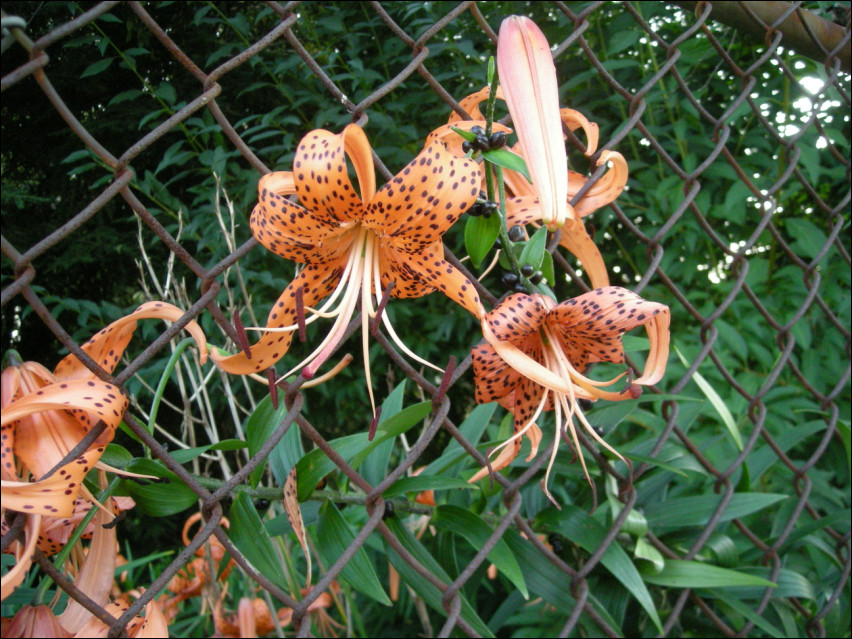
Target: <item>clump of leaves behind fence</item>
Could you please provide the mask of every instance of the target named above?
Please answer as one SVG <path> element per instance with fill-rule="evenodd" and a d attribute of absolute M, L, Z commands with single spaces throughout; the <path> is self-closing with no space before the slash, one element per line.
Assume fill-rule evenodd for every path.
<path fill-rule="evenodd" d="M 612 480 L 619 466 L 593 469 L 607 500 L 591 515 L 591 493 L 566 453 L 559 456 L 553 490 L 564 509 L 555 512 L 538 492 L 537 476 L 523 481 L 517 506 L 499 484 L 479 490 L 438 490 L 429 529 L 418 540 L 407 531 L 416 490 L 392 489 L 399 509 L 387 526 L 405 549 L 442 582 L 462 585 L 464 621 L 479 632 L 540 636 L 583 627 L 583 632 L 656 633 L 707 635 L 740 631 L 755 636 L 848 635 L 849 573 L 849 77 L 790 51 L 700 16 L 662 4 L 515 3 L 464 5 L 441 3 L 303 3 L 287 8 L 296 18 L 291 29 L 218 79 L 217 106 L 258 159 L 269 169 L 289 169 L 296 142 L 311 128 L 341 129 L 365 100 L 366 130 L 391 174 L 414 156 L 428 131 L 445 121 L 450 108 L 426 76 L 457 100 L 484 84 L 484 60 L 495 50 L 483 28 L 512 13 L 532 16 L 557 48 L 562 101 L 600 124 L 602 142 L 626 155 L 630 169 L 628 188 L 615 205 L 594 215 L 595 235 L 616 282 L 671 306 L 674 352 L 659 395 L 590 410 L 590 418 L 637 466 L 632 493 Z M 85 129 L 117 156 L 201 94 L 204 88 L 159 41 L 132 5 L 117 5 L 50 46 L 46 75 Z M 233 145 L 209 109 L 200 108 L 132 159 L 133 191 L 153 215 L 205 269 L 212 269 L 250 239 L 247 222 L 260 169 Z M 78 342 L 141 301 L 140 279 L 187 307 L 201 295 L 201 280 L 118 200 L 112 200 L 89 222 L 36 259 L 32 289 Z M 3 88 L 3 291 L 19 278 L 5 241 L 22 253 L 94 199 L 113 179 L 113 172 L 70 131 L 31 78 Z M 270 579 L 300 600 L 306 565 L 276 499 L 290 466 L 301 458 L 304 521 L 319 550 L 320 576 L 370 520 L 361 495 L 332 464 L 325 491 L 311 496 L 312 444 L 293 427 L 258 479 L 236 491 L 230 514 L 234 543 Z M 355 634 L 437 632 L 449 615 L 433 585 L 375 533 L 339 577 L 341 608 L 332 614 Z M 266 429 L 264 389 L 213 376 L 193 378 L 188 367 L 166 393 L 176 410 L 162 410 L 159 420 L 174 438 L 202 447 L 215 439 L 248 440 L 251 453 Z M 205 74 L 249 48 L 282 22 L 277 6 L 233 3 L 161 3 L 144 8 Z M 385 439 L 366 457 L 360 437 L 370 421 L 357 361 L 336 382 L 305 393 L 304 417 L 328 440 L 362 458 L 358 471 L 374 486 L 400 463 L 408 444 L 400 437 Z M 409 346 L 429 359 L 464 358 L 479 336 L 471 321 L 447 316 L 440 299 L 388 307 Z M 217 302 L 225 309 L 260 318 L 294 273 L 257 247 L 223 273 Z M 386 371 L 384 420 L 414 440 L 430 396 L 374 346 L 373 369 Z M 470 376 L 461 376 L 449 390 L 451 422 L 480 450 L 504 439 L 510 425 L 493 405 L 473 409 Z M 60 346 L 19 295 L 3 306 L 3 344 L 52 366 Z M 479 467 L 442 431 L 421 456 L 424 480 L 407 485 L 445 487 Z M 152 502 L 119 531 L 133 557 L 172 549 L 167 534 L 154 545 L 132 530 L 159 524 L 176 531 L 186 516 Z M 93 5 L 10 3 L 3 10 L 27 19 L 29 36 L 36 40 Z M 247 461 L 245 449 L 204 453 L 190 463 L 200 481 L 216 483 Z M 165 363 L 155 358 L 127 386 L 144 418 Z M 446 18 L 428 41 L 422 69 L 394 82 L 420 50 L 392 29 L 391 21 L 414 40 Z M 190 600 L 172 630 L 179 635 L 213 631 Z M 504 519 L 510 524 L 487 561 L 472 562 L 477 549 Z M 233 572 L 226 607 L 257 587 L 245 572 Z M 407 585 L 388 614 L 387 566 L 390 561 Z M 266 534 L 283 570 L 239 541 Z M 115 459 L 143 458 L 146 450 L 128 438 L 112 450 Z M 3 53 L 3 78 L 28 58 L 15 44 Z M 130 585 L 145 586 L 171 562 L 166 558 L 149 574 L 133 571 Z M 445 237 L 448 249 L 464 255 L 461 227 Z M 567 276 L 556 283 L 560 299 L 581 292 Z M 207 389 L 207 405 L 182 400 L 201 385 Z M 297 52 L 299 46 L 328 77 L 324 83 Z M 186 508 L 196 505 L 196 493 L 174 486 Z M 198 318 L 210 336 L 222 334 L 206 312 Z M 589 165 L 578 150 L 570 156 L 573 168 L 584 173 Z M 642 359 L 642 340 L 625 340 L 631 356 Z M 520 533 L 544 535 L 549 547 L 525 542 Z M 557 270 L 568 274 L 575 266 L 556 254 Z M 23 590 L 21 599 L 3 604 L 6 616 L 33 591 Z M 499 275 L 487 275 L 482 283 L 496 293 Z M 508 477 L 519 478 L 525 465 L 517 462 Z M 485 576 L 492 560 L 498 567 L 496 580 Z M 805 3 L 817 13 L 826 3 Z"/>

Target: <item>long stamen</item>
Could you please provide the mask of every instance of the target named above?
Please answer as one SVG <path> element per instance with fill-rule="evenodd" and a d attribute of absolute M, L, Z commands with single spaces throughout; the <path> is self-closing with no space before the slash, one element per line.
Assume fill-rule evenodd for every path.
<path fill-rule="evenodd" d="M 523 436 L 535 423 L 542 412 L 547 400 L 549 391 L 545 390 L 541 400 L 536 410 L 533 415 L 522 428 L 501 444 L 492 450 L 489 456 L 492 456 L 506 446 L 515 440 Z"/>
<path fill-rule="evenodd" d="M 365 229 L 359 236 L 354 245 L 352 251 L 358 256 L 348 279 L 341 282 L 338 288 L 342 286 L 346 286 L 346 291 L 338 306 L 339 312 L 332 328 L 323 341 L 312 353 L 280 378 L 279 381 L 288 377 L 304 366 L 302 375 L 309 380 L 330 355 L 341 339 L 357 304 L 358 296 L 362 281 L 363 266 L 362 251 L 368 233 Z"/>
<path fill-rule="evenodd" d="M 386 310 L 384 310 L 381 316 L 381 320 L 391 339 L 400 349 L 404 353 L 412 359 L 443 374 L 445 370 L 418 356 L 405 345 L 394 330 Z M 373 274 L 375 291 L 378 298 L 381 288 L 381 281 L 379 259 L 374 260 L 374 269 Z"/>
<path fill-rule="evenodd" d="M 368 393 L 372 408 L 373 415 L 376 416 L 376 405 L 372 387 L 371 371 L 369 355 L 369 327 L 370 319 L 375 313 L 372 303 L 370 278 L 372 274 L 375 254 L 375 235 L 368 231 L 364 249 L 363 268 L 361 275 L 361 309 L 363 362 L 365 373 Z"/>
<path fill-rule="evenodd" d="M 319 308 L 315 309 L 309 306 L 304 306 L 305 310 L 310 312 L 311 316 L 306 318 L 305 325 L 310 324 L 320 317 L 325 318 L 332 318 L 340 315 L 343 307 L 343 301 L 339 304 L 337 308 L 329 312 L 327 309 L 335 302 L 342 292 L 349 287 L 350 276 L 354 267 L 361 260 L 361 256 L 358 246 L 360 237 L 355 240 L 353 249 L 350 253 L 345 267 L 339 283 L 335 289 Z M 245 330 L 253 330 L 271 333 L 278 332 L 292 332 L 298 330 L 299 326 L 297 322 L 296 324 L 276 328 L 260 327 L 245 327 Z"/>

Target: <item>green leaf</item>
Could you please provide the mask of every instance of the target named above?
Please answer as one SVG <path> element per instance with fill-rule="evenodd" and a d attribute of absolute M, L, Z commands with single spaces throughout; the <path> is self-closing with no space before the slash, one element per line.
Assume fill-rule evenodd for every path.
<path fill-rule="evenodd" d="M 490 403 L 476 406 L 468 415 L 459 427 L 459 431 L 472 446 L 476 446 L 490 421 L 498 405 L 495 401 Z M 466 457 L 467 453 L 461 446 L 456 439 L 451 439 L 441 456 L 431 463 L 427 467 L 421 474 L 422 476 L 444 474 L 450 468 Z"/>
<path fill-rule="evenodd" d="M 546 557 L 529 541 L 522 538 L 514 529 L 509 529 L 503 537 L 519 564 L 530 592 L 541 597 L 559 610 L 573 610 L 576 605 L 576 601 L 571 594 L 571 581 L 569 576 L 555 565 Z M 611 615 L 608 610 L 603 607 L 590 595 L 589 599 L 595 607 L 596 612 L 613 628 L 617 629 L 620 634 L 620 625 Z"/>
<path fill-rule="evenodd" d="M 229 538 L 259 572 L 283 589 L 288 589 L 287 580 L 282 568 L 282 560 L 276 551 L 271 539 L 249 496 L 245 493 L 237 492 L 229 513 L 230 526 L 227 530 Z"/>
<path fill-rule="evenodd" d="M 141 511 L 145 513 L 156 517 L 172 515 L 180 512 L 195 505 L 198 499 L 198 495 L 182 482 L 175 474 L 168 470 L 160 463 L 145 459 L 136 459 L 124 468 L 130 472 L 155 476 L 168 480 L 164 483 L 152 483 L 144 484 L 125 479 L 121 480 L 122 491 L 132 497 Z"/>
<path fill-rule="evenodd" d="M 547 530 L 560 533 L 589 552 L 595 552 L 609 531 L 584 511 L 573 506 L 564 506 L 561 511 L 549 510 L 542 514 L 538 523 Z M 662 625 L 652 598 L 632 561 L 622 547 L 614 543 L 607 548 L 601 559 L 601 563 L 633 596 L 646 612 L 661 633 Z"/>
<path fill-rule="evenodd" d="M 253 458 L 263 445 L 269 438 L 274 430 L 280 425 L 288 411 L 284 401 L 279 400 L 278 408 L 273 408 L 271 397 L 267 394 L 258 404 L 246 421 L 244 428 L 246 440 L 249 450 L 249 456 Z M 249 474 L 249 482 L 252 487 L 257 487 L 266 466 L 262 463 Z M 298 430 L 298 426 L 291 424 L 289 430 Z M 283 486 L 283 481 L 286 477 L 286 472 L 279 484 Z"/>
<path fill-rule="evenodd" d="M 745 604 L 738 598 L 722 590 L 712 589 L 710 594 L 723 602 L 738 614 L 747 619 L 766 632 L 771 636 L 780 639 L 789 636 L 770 623 L 762 616 L 757 614 L 752 607 Z"/>
<path fill-rule="evenodd" d="M 354 541 L 355 535 L 334 504 L 330 502 L 325 502 L 320 509 L 317 527 L 317 547 L 325 559 L 328 566 L 332 565 L 347 549 Z M 354 554 L 340 573 L 340 577 L 358 591 L 386 606 L 391 606 L 392 602 L 382 587 L 365 550 L 362 546 Z"/>
<path fill-rule="evenodd" d="M 402 578 L 427 604 L 440 613 L 445 614 L 441 601 L 442 593 L 433 585 L 412 568 L 398 553 L 385 542 L 387 556 Z M 421 565 L 446 584 L 452 581 L 442 567 L 428 551 L 412 534 L 398 518 L 394 517 L 387 520 L 387 526 L 405 548 Z M 461 599 L 461 615 L 480 636 L 487 637 L 494 636 L 486 625 L 473 608 L 466 598 L 462 594 Z"/>
<path fill-rule="evenodd" d="M 519 265 L 530 264 L 535 270 L 539 269 L 542 263 L 544 254 L 546 252 L 547 230 L 545 226 L 541 226 L 535 232 L 523 248 L 519 261 Z"/>
<path fill-rule="evenodd" d="M 90 65 L 84 70 L 80 76 L 81 79 L 95 75 L 104 71 L 110 66 L 114 59 L 112 56 L 107 58 L 103 58 Z"/>
<path fill-rule="evenodd" d="M 692 561 L 666 559 L 664 569 L 658 573 L 654 573 L 650 570 L 642 570 L 643 579 L 648 583 L 662 586 L 678 588 L 720 588 L 736 586 L 752 586 L 775 587 L 774 583 L 762 578 L 741 572 Z"/>
<path fill-rule="evenodd" d="M 367 456 L 362 464 L 360 473 L 365 480 L 374 486 L 381 482 L 387 474 L 387 468 L 394 445 L 394 438 L 389 438 L 378 446 Z M 388 396 L 382 404 L 381 416 L 378 425 L 383 425 L 387 420 L 401 412 L 405 387 L 405 380 L 402 380 Z"/>
<path fill-rule="evenodd" d="M 696 371 L 692 378 L 711 403 L 718 413 L 723 423 L 727 429 L 739 451 L 743 451 L 743 444 L 741 436 L 727 405 L 715 390 L 705 379 L 702 375 Z M 689 363 L 677 347 L 675 345 L 674 349 L 683 365 L 689 368 Z"/>
<path fill-rule="evenodd" d="M 521 174 L 532 184 L 532 181 L 526 165 L 524 159 L 507 148 L 502 148 L 489 150 L 481 152 L 485 159 L 501 167 L 515 171 Z"/>
<path fill-rule="evenodd" d="M 204 446 L 186 449 L 178 449 L 170 452 L 169 455 L 181 465 L 193 459 L 210 450 L 238 450 L 246 447 L 246 443 L 240 440 L 233 439 L 219 441 L 215 444 L 209 444 Z"/>
<path fill-rule="evenodd" d="M 465 226 L 464 232 L 465 248 L 475 269 L 479 269 L 483 260 L 493 247 L 500 230 L 500 219 L 498 215 L 492 215 L 487 218 L 481 216 L 477 217 L 468 217 Z"/>
<path fill-rule="evenodd" d="M 712 494 L 692 497 L 673 498 L 662 502 L 649 503 L 645 508 L 645 515 L 651 527 L 674 527 L 679 528 L 695 526 L 704 526 L 715 511 L 721 500 L 721 495 Z M 788 495 L 768 493 L 735 493 L 718 521 L 722 522 L 743 517 L 773 505 L 787 498 Z"/>
<path fill-rule="evenodd" d="M 457 506 L 444 505 L 437 507 L 431 521 L 436 526 L 445 528 L 463 537 L 474 549 L 479 550 L 493 533 L 493 529 L 475 514 Z M 530 599 L 523 576 L 515 558 L 504 541 L 500 539 L 488 554 L 488 558 L 515 586 L 521 592 L 525 599 Z"/>
<path fill-rule="evenodd" d="M 664 569 L 665 561 L 661 553 L 643 537 L 637 539 L 634 554 L 635 559 L 640 562 L 648 562 L 653 572 L 657 573 Z"/>
<path fill-rule="evenodd" d="M 370 443 L 366 432 L 335 439 L 329 443 L 334 450 L 355 469 L 381 442 L 407 431 L 431 412 L 431 402 L 422 402 L 411 406 L 378 425 L 374 440 Z M 297 464 L 298 488 L 298 500 L 303 501 L 309 497 L 320 480 L 335 469 L 336 465 L 325 454 L 321 449 L 314 449 L 306 454 Z"/>
<path fill-rule="evenodd" d="M 114 443 L 108 443 L 101 457 L 100 461 L 117 468 L 123 468 L 133 461 L 133 456 L 126 448 Z"/>
<path fill-rule="evenodd" d="M 421 474 L 421 475 L 401 478 L 388 488 L 383 494 L 384 498 L 389 498 L 412 492 L 421 492 L 427 490 L 470 489 L 479 490 L 478 486 L 471 484 L 460 478 Z"/>

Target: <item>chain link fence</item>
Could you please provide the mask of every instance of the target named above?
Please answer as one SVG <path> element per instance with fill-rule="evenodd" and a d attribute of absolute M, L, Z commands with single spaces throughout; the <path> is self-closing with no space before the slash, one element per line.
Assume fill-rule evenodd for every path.
<path fill-rule="evenodd" d="M 825 460 L 849 447 L 849 105 L 849 8 L 817 16 L 829 3 L 680 3 L 644 10 L 634 3 L 536 3 L 561 31 L 552 41 L 558 69 L 582 63 L 623 119 L 610 124 L 604 148 L 621 150 L 632 169 L 657 162 L 666 189 L 657 214 L 631 209 L 631 192 L 648 186 L 631 180 L 626 196 L 609 207 L 605 239 L 616 255 L 645 258 L 622 284 L 672 307 L 674 345 L 684 345 L 681 366 L 673 353 L 658 404 L 661 427 L 633 472 L 633 482 L 650 475 L 672 447 L 686 450 L 697 471 L 713 478 L 718 501 L 695 536 L 672 541 L 652 526 L 646 540 L 667 560 L 704 560 L 723 529 L 743 553 L 752 552 L 772 583 L 784 578 L 786 548 L 818 531 L 837 565 L 837 577 L 812 602 L 767 588 L 736 606 L 708 588 L 671 588 L 662 619 L 662 635 L 689 634 L 686 618 L 702 617 L 709 633 L 735 637 L 770 633 L 759 617 L 781 598 L 813 636 L 825 636 L 826 615 L 848 615 L 850 556 L 849 495 L 828 504 L 814 485 L 827 482 L 848 489 L 848 477 L 825 478 Z M 358 100 L 329 70 L 334 41 L 322 52 L 305 38 L 318 14 L 301 3 L 265 3 L 262 10 L 274 13 L 273 28 L 246 27 L 243 47 L 214 62 L 191 57 L 175 37 L 168 6 L 105 2 L 92 5 L 45 33 L 34 33 L 20 17 L 3 14 L 4 104 L 36 86 L 46 99 L 31 108 L 54 110 L 94 157 L 104 180 L 92 198 L 54 228 L 43 228 L 37 211 L 30 216 L 40 239 L 21 245 L 3 221 L 3 308 L 34 314 L 64 346 L 108 382 L 126 385 L 189 321 L 210 314 L 235 345 L 242 342 L 222 303 L 223 278 L 249 255 L 263 252 L 251 238 L 212 263 L 205 249 L 184 241 L 134 188 L 135 164 L 163 158 L 163 145 L 192 118 L 211 117 L 228 161 L 246 163 L 261 175 L 275 169 L 262 160 L 242 118 L 241 85 L 231 77 L 287 59 L 294 83 L 308 77 L 320 84 L 328 102 L 298 106 L 304 109 L 336 108 L 347 120 L 364 125 L 381 117 L 401 90 L 435 94 L 449 111 L 461 112 L 459 87 L 441 61 L 456 33 L 477 29 L 477 51 L 493 47 L 503 11 L 498 3 L 435 3 L 440 20 L 403 23 L 385 2 L 363 3 L 363 12 L 382 29 L 344 25 L 349 36 L 388 43 L 411 54 L 405 67 L 384 69 L 380 60 L 360 60 L 357 67 L 382 76 L 376 88 Z M 622 633 L 593 600 L 601 568 L 634 507 L 652 508 L 648 491 L 665 490 L 665 483 L 628 485 L 615 466 L 596 453 L 601 475 L 620 481 L 623 507 L 597 546 L 575 561 L 540 537 L 525 509 L 550 453 L 546 449 L 521 472 L 493 476 L 503 506 L 476 554 L 447 582 L 398 538 L 386 518 L 385 490 L 430 458 L 429 446 L 442 437 L 452 437 L 481 468 L 488 463 L 481 447 L 466 439 L 455 418 L 471 403 L 469 388 L 458 393 L 472 363 L 469 355 L 438 381 L 415 369 L 379 331 L 375 337 L 399 374 L 404 374 L 433 406 L 425 431 L 375 486 L 329 443 L 328 433 L 306 417 L 299 382 L 283 385 L 279 395 L 289 410 L 260 450 L 220 485 L 207 486 L 172 457 L 165 446 L 129 411 L 124 421 L 152 455 L 196 494 L 206 523 L 121 617 L 115 619 L 77 590 L 44 556 L 36 557 L 40 568 L 117 632 L 168 584 L 201 546 L 214 536 L 249 576 L 275 599 L 291 608 L 298 636 L 311 633 L 309 608 L 373 534 L 440 595 L 440 636 L 479 634 L 463 614 L 462 594 L 471 577 L 489 566 L 489 551 L 519 532 L 570 592 L 570 605 L 559 611 L 562 637 L 578 632 L 578 624 L 611 637 Z M 46 264 L 61 257 L 63 247 L 102 225 L 108 207 L 134 212 L 148 247 L 154 238 L 188 270 L 186 314 L 114 376 L 105 375 L 71 337 L 77 327 L 61 322 L 46 299 L 63 295 L 44 274 Z M 223 507 L 291 427 L 299 429 L 363 495 L 366 519 L 356 538 L 301 599 L 255 569 L 222 525 Z M 96 113 L 75 111 L 55 88 L 53 50 L 88 31 L 109 13 L 150 34 L 172 59 L 168 67 L 147 73 L 194 80 L 195 93 L 126 148 L 115 148 L 108 128 Z M 741 447 L 723 455 L 689 429 L 695 414 L 683 393 L 710 385 L 730 391 L 724 398 L 742 436 Z M 749 470 L 753 480 L 772 463 L 789 470 L 766 491 L 785 495 L 783 525 L 756 527 L 738 515 L 736 497 Z M 805 394 L 817 411 L 799 418 L 820 422 L 807 439 L 792 441 L 772 426 L 778 411 L 799 411 L 798 404 L 772 404 L 784 397 Z M 682 62 L 697 41 L 713 45 L 709 72 L 696 75 Z M 782 97 L 761 92 L 777 78 L 784 78 L 786 104 L 796 105 L 784 122 L 765 104 Z M 724 76 L 740 85 L 721 103 L 706 103 L 706 87 Z M 113 88 L 81 79 L 78 91 L 104 90 L 89 98 L 93 106 L 113 99 Z M 628 46 L 591 37 L 607 23 L 617 23 Z M 711 257 L 685 279 L 682 256 L 699 250 Z M 742 121 L 761 131 L 759 146 L 742 145 L 739 133 Z M 800 63 L 815 59 L 821 85 L 803 82 Z M 771 159 L 764 175 L 743 159 L 756 153 Z M 724 187 L 724 214 L 718 215 L 708 196 Z M 6 62 L 14 49 L 26 50 L 26 61 L 9 69 Z M 575 267 L 555 253 L 556 269 L 576 277 Z M 701 229 L 700 246 L 682 234 L 686 224 Z M 842 364 L 830 383 L 816 373 L 837 367 L 831 357 Z M 751 324 L 773 334 L 775 342 L 759 341 Z M 4 173 L 15 152 L 4 135 Z M 667 136 L 676 136 L 683 153 L 673 154 Z M 7 538 L 19 534 L 24 516 L 11 526 Z M 45 163 L 63 161 L 44 148 Z M 493 303 L 496 298 L 483 286 L 480 295 Z M 665 118 L 675 108 L 683 117 Z"/>

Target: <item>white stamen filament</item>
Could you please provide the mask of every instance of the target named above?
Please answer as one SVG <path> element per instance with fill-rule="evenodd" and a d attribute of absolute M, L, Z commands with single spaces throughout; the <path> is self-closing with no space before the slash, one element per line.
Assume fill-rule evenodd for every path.
<path fill-rule="evenodd" d="M 312 353 L 278 379 L 276 383 L 289 377 L 304 367 L 303 376 L 311 378 L 328 358 L 340 342 L 360 299 L 361 307 L 362 341 L 364 367 L 369 398 L 375 416 L 376 406 L 372 385 L 369 351 L 370 319 L 375 318 L 382 295 L 380 261 L 378 240 L 373 230 L 360 226 L 354 240 L 340 281 L 328 299 L 318 308 L 304 307 L 311 315 L 304 321 L 305 326 L 320 317 L 336 319 L 333 326 L 321 343 Z M 392 340 L 407 356 L 424 365 L 443 373 L 442 369 L 413 353 L 402 341 L 394 330 L 387 313 L 382 313 L 382 322 Z M 259 328 L 269 332 L 290 332 L 298 329 L 298 324 L 273 329 Z M 327 310 L 339 299 L 337 306 L 332 310 Z"/>
<path fill-rule="evenodd" d="M 418 356 L 405 345 L 394 330 L 387 312 L 383 310 L 381 319 L 384 326 L 392 340 L 408 357 L 443 374 L 445 370 Z M 379 292 L 381 291 L 380 270 L 379 260 L 375 260 L 374 265 L 374 283 L 377 299 L 381 299 Z"/>
<path fill-rule="evenodd" d="M 293 374 L 303 367 L 310 366 L 310 376 L 328 357 L 341 338 L 358 302 L 358 294 L 361 288 L 364 265 L 363 255 L 368 236 L 374 235 L 366 229 L 362 228 L 352 246 L 349 261 L 353 265 L 351 269 L 347 263 L 348 278 L 342 278 L 336 290 L 346 290 L 333 314 L 336 318 L 334 325 L 319 346 L 307 357 L 278 379 L 277 383 Z"/>
<path fill-rule="evenodd" d="M 581 410 L 575 392 L 573 382 L 577 376 L 582 377 L 568 359 L 560 347 L 558 337 L 544 324 L 543 329 L 544 336 L 548 343 L 544 348 L 545 366 L 560 377 L 570 380 L 568 386 L 569 392 L 567 396 L 563 393 L 555 393 L 558 400 L 555 407 L 556 433 L 556 439 L 542 487 L 546 495 L 553 501 L 546 487 L 554 460 L 559 438 L 559 428 L 567 428 L 570 433 L 576 452 L 588 483 L 592 483 L 580 446 L 579 439 L 573 421 L 575 415 L 588 434 L 605 448 L 627 464 L 624 457 L 597 434 Z M 562 425 L 561 411 L 565 411 L 565 425 Z"/>
<path fill-rule="evenodd" d="M 522 428 L 501 444 L 492 450 L 489 456 L 493 456 L 506 446 L 515 440 L 521 437 L 533 426 L 543 410 L 547 400 L 548 395 L 551 391 L 546 389 L 537 408 L 533 415 Z"/>

